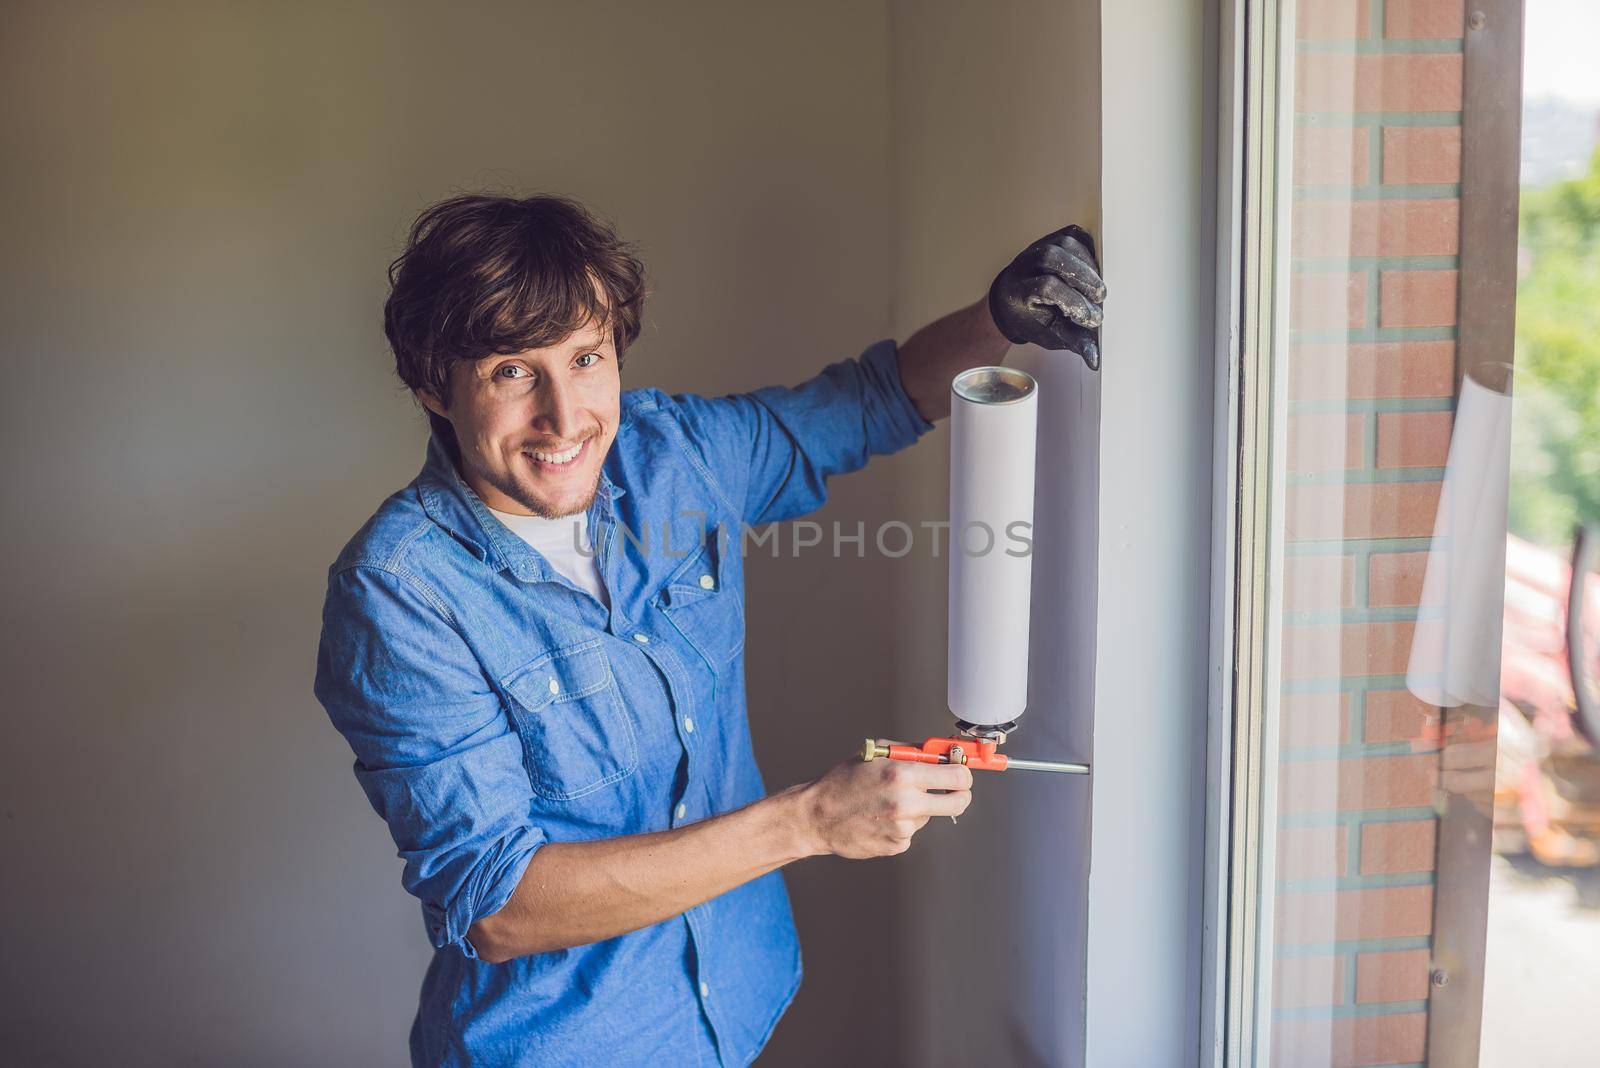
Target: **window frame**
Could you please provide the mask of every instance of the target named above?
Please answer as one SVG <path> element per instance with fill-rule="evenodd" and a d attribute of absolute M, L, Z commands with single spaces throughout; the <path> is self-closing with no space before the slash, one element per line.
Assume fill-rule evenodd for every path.
<path fill-rule="evenodd" d="M 1289 171 L 1290 138 L 1279 137 L 1280 108 L 1293 97 L 1284 51 L 1294 46 L 1294 7 L 1271 0 L 1223 0 L 1219 64 L 1217 436 L 1213 460 L 1212 685 L 1207 763 L 1208 797 L 1203 944 L 1201 1062 L 1217 1066 L 1266 1062 L 1270 1054 L 1270 948 L 1258 936 L 1272 925 L 1273 896 L 1261 873 L 1272 871 L 1276 827 L 1263 817 L 1262 798 L 1274 796 L 1276 723 L 1264 715 L 1263 698 L 1278 686 L 1277 643 L 1267 641 L 1282 619 L 1268 593 L 1282 576 L 1281 522 L 1286 389 L 1272 366 L 1287 317 L 1288 199 L 1279 182 Z"/>

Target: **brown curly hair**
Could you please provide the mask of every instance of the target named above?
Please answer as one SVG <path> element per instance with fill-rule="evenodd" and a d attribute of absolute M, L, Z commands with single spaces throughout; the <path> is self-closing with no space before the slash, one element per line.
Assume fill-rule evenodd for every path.
<path fill-rule="evenodd" d="M 448 404 L 448 380 L 453 363 L 554 345 L 592 320 L 611 330 L 620 365 L 628 346 L 638 337 L 647 289 L 644 269 L 632 246 L 619 239 L 613 228 L 574 200 L 554 195 L 515 197 L 473 194 L 454 197 L 428 207 L 413 223 L 405 249 L 389 266 L 390 292 L 384 307 L 384 327 L 399 377 L 413 392 L 428 390 Z M 434 429 L 453 445 L 454 437 L 447 421 L 428 413 Z"/>

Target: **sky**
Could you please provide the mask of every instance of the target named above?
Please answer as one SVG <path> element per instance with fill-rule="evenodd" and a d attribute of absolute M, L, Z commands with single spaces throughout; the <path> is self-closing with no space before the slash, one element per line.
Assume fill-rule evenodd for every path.
<path fill-rule="evenodd" d="M 1573 101 L 1600 105 L 1600 0 L 1526 0 L 1525 21 L 1524 94 L 1526 98 L 1553 96 Z"/>

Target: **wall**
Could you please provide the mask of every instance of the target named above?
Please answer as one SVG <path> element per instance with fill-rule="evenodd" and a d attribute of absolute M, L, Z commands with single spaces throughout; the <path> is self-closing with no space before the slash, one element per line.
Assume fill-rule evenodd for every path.
<path fill-rule="evenodd" d="M 1117 302 L 1104 327 L 1099 476 L 1099 561 L 1094 742 L 1093 851 L 1089 886 L 1087 1063 L 1095 1065 L 1193 1064 L 1198 1048 L 1199 941 L 1205 810 L 1204 776 L 1212 513 L 1214 235 L 1214 94 L 1215 4 L 1161 0 L 1147 4 L 1102 4 L 1102 209 L 1107 285 Z"/>
<path fill-rule="evenodd" d="M 901 336 L 939 311 L 982 296 L 993 276 L 1015 252 L 1042 234 L 1075 220 L 1095 232 L 1100 189 L 1098 3 L 1015 0 L 990 4 L 897 1 L 891 5 L 891 62 L 895 176 L 894 324 Z M 911 993 L 903 1064 L 1082 1064 L 1089 784 L 1082 779 L 1014 773 L 1001 777 L 979 776 L 973 804 L 957 826 L 932 824 L 899 864 L 905 883 L 903 982 Z M 1076 760 L 1087 758 L 1094 701 L 1095 507 L 1098 474 L 1099 382 L 1075 356 L 1015 350 L 1009 360 L 1035 374 L 1041 385 L 1029 711 L 1007 747 L 1017 755 Z M 899 571 L 896 725 L 900 737 L 919 739 L 951 727 L 945 701 L 946 560 L 919 556 Z M 940 518 L 947 514 L 948 440 L 942 427 L 897 473 L 897 505 L 905 515 Z M 1108 316 L 1134 310 L 1112 279 Z"/>
<path fill-rule="evenodd" d="M 0 911 L 6 916 L 0 1046 L 30 1063 L 398 1064 L 426 956 L 418 908 L 398 887 L 400 861 L 349 773 L 350 755 L 309 693 L 325 568 L 345 538 L 421 464 L 426 425 L 392 378 L 379 325 L 385 267 L 417 209 L 459 188 L 556 189 L 583 197 L 640 243 L 657 285 L 627 382 L 719 391 L 792 380 L 889 332 L 891 198 L 886 13 L 880 4 L 693 4 L 253 5 L 9 4 L 0 70 L 7 238 L 0 256 L 6 454 L 13 458 L 5 509 L 6 742 L 0 749 Z M 815 774 L 885 722 L 894 679 L 879 638 L 903 623 L 889 608 L 898 578 L 871 561 L 831 568 L 814 558 L 751 561 L 749 684 L 758 749 L 774 786 Z M 859 928 L 896 913 L 895 867 L 813 862 L 791 872 L 809 979 L 777 1037 L 771 1063 L 890 1059 L 894 948 L 861 954 Z M 841 483 L 824 519 L 870 514 L 923 458 Z M 969 260 L 968 300 L 1001 254 L 1058 212 L 1016 218 Z"/>
<path fill-rule="evenodd" d="M 541 5 L 314 7 L 14 8 L 0 59 L 0 125 L 16 161 L 0 179 L 14 218 L 2 259 L 8 413 L 0 432 L 18 463 L 8 501 L 4 667 L 12 686 L 0 788 L 7 869 L 30 874 L 0 882 L 9 927 L 0 1041 L 25 1060 L 361 1064 L 399 1061 L 426 951 L 415 904 L 398 889 L 398 860 L 349 773 L 349 755 L 308 693 L 324 568 L 345 537 L 420 464 L 425 424 L 392 380 L 378 322 L 384 270 L 415 210 L 459 188 L 551 189 L 582 196 L 639 243 L 657 284 L 627 382 L 715 392 L 801 378 L 823 362 L 975 299 L 1018 247 L 1069 220 L 1103 231 L 1110 296 L 1102 376 L 1048 353 L 1012 354 L 1042 381 L 1032 698 L 1015 753 L 1097 761 L 1096 781 L 1020 775 L 985 781 L 960 825 L 932 824 L 905 858 L 873 865 L 817 860 L 790 869 L 809 977 L 766 1062 L 1079 1064 L 1088 1063 L 1177 1063 L 1191 1010 L 1183 946 L 1199 804 L 1184 755 L 1203 704 L 1204 570 L 1174 548 L 1174 532 L 1205 528 L 1209 387 L 1198 215 L 1205 201 L 1199 14 L 1177 4 L 1159 21 L 1104 5 L 1116 61 L 1102 69 L 1100 3 L 842 2 L 783 7 L 729 3 Z M 815 774 L 867 733 L 918 737 L 944 729 L 945 561 L 917 553 L 903 559 L 752 558 L 747 658 L 756 744 L 772 786 Z M 840 483 L 820 522 L 941 519 L 946 511 L 945 431 Z M 1169 742 L 1141 765 L 1141 739 Z M 1108 485 L 1118 510 L 1096 514 Z"/>

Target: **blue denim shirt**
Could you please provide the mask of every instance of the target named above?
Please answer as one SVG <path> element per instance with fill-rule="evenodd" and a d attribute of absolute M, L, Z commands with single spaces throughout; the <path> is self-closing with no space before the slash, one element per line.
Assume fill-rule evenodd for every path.
<path fill-rule="evenodd" d="M 420 476 L 381 505 L 331 567 L 314 692 L 356 754 L 355 775 L 399 847 L 405 888 L 419 899 L 433 954 L 410 1039 L 415 1064 L 747 1064 L 758 1054 L 799 985 L 801 969 L 798 941 L 782 876 L 775 871 L 656 925 L 598 943 L 491 964 L 478 958 L 466 932 L 506 903 L 534 854 L 547 842 L 599 839 L 677 827 L 746 805 L 766 792 L 752 754 L 745 703 L 742 527 L 798 517 L 823 504 L 827 478 L 907 446 L 930 427 L 903 393 L 893 342 L 881 342 L 799 386 L 712 399 L 642 390 L 623 393 L 618 431 L 587 520 L 610 607 L 580 591 L 495 518 L 460 478 L 444 444 L 435 438 Z"/>

